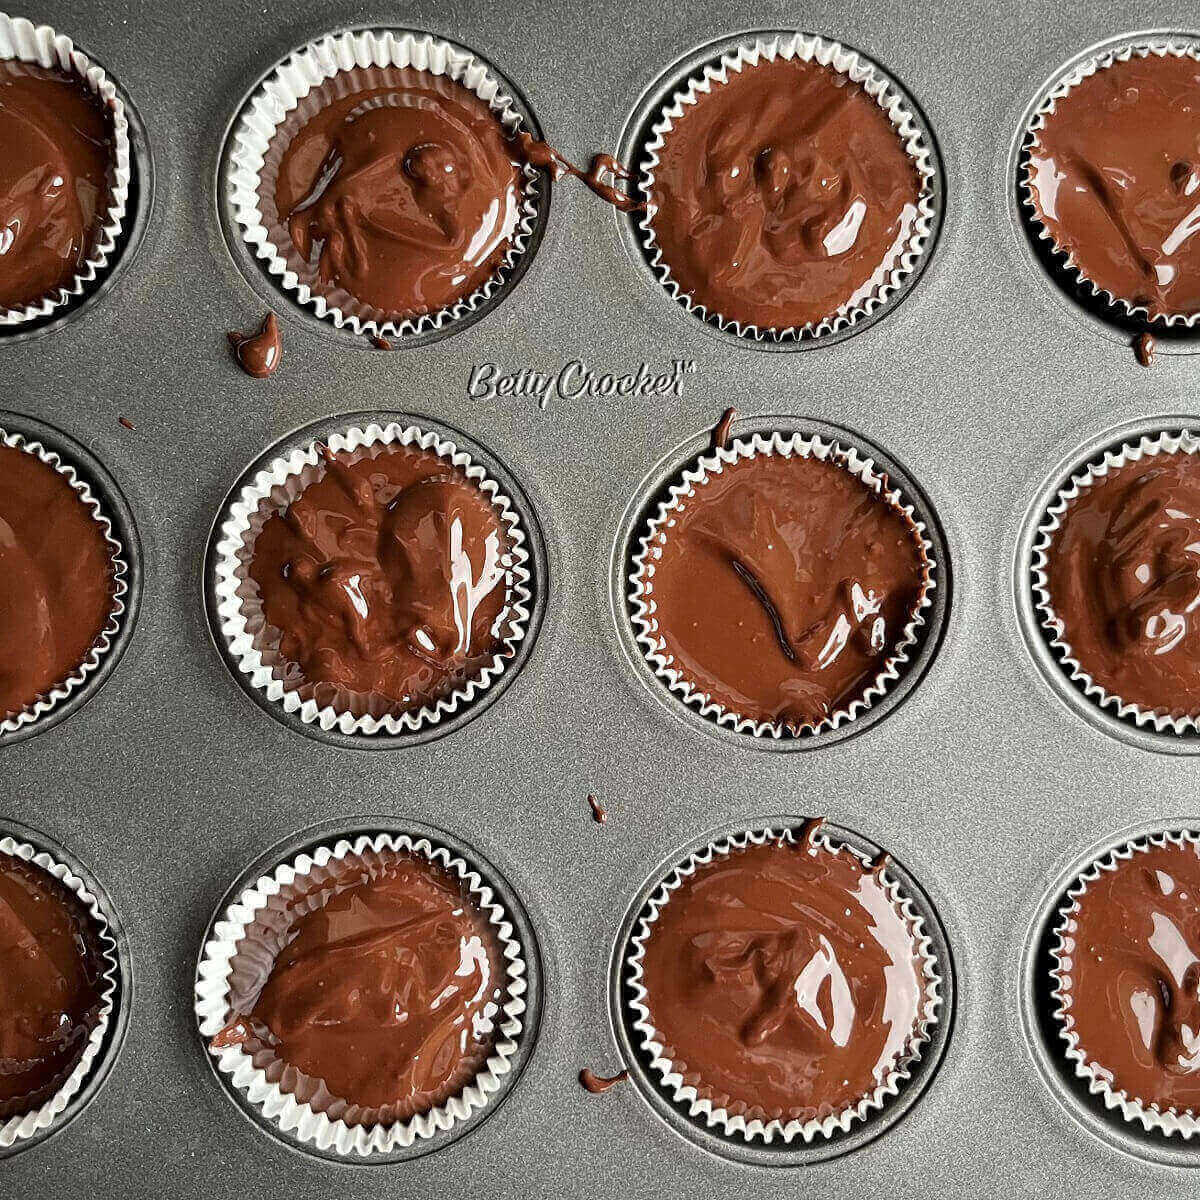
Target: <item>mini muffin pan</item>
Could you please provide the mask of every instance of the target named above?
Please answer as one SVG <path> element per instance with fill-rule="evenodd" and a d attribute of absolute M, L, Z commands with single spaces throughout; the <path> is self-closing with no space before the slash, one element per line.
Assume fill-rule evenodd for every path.
<path fill-rule="evenodd" d="M 1082 0 L 1033 0 L 1022 6 L 839 4 L 675 7 L 664 16 L 632 1 L 431 4 L 367 14 L 351 0 L 324 0 L 296 9 L 202 0 L 185 21 L 144 0 L 112 9 L 93 0 L 46 0 L 24 14 L 55 26 L 102 63 L 126 95 L 138 169 L 130 241 L 94 294 L 43 329 L 0 334 L 7 392 L 0 424 L 58 446 L 88 474 L 130 549 L 130 612 L 117 645 L 88 685 L 29 736 L 0 743 L 0 830 L 93 865 L 122 938 L 120 1017 L 96 1073 L 47 1137 L 0 1163 L 6 1193 L 34 1200 L 71 1194 L 380 1197 L 400 1195 L 760 1198 L 802 1193 L 845 1197 L 993 1195 L 1191 1197 L 1200 1145 L 1132 1129 L 1077 1087 L 1053 1029 L 1045 962 L 1055 909 L 1077 870 L 1139 831 L 1197 826 L 1194 740 L 1152 733 L 1097 708 L 1065 676 L 1036 620 L 1027 568 L 1036 525 L 1059 483 L 1084 459 L 1149 429 L 1200 426 L 1200 364 L 1189 338 L 1162 336 L 1153 368 L 1138 366 L 1127 330 L 1086 306 L 1037 253 L 1021 212 L 1017 163 L 1028 122 L 1048 87 L 1095 47 L 1144 36 Z M 941 188 L 931 252 L 887 305 L 847 330 L 768 354 L 691 316 L 665 292 L 647 263 L 635 225 L 570 178 L 544 186 L 530 251 L 487 310 L 389 353 L 293 304 L 261 269 L 232 224 L 224 178 L 227 137 L 247 96 L 294 49 L 372 18 L 471 48 L 503 81 L 533 128 L 575 163 L 614 151 L 635 168 L 653 115 L 678 84 L 735 42 L 794 23 L 870 58 L 913 101 L 935 151 Z M 536 1010 L 503 1098 L 470 1122 L 380 1165 L 331 1162 L 262 1127 L 214 1073 L 191 1011 L 198 953 L 229 885 L 315 842 L 357 829 L 425 831 L 479 865 L 503 892 L 537 963 Z M 235 482 L 281 450 L 370 419 L 411 421 L 468 448 L 518 506 L 534 562 L 534 607 L 518 661 L 459 716 L 369 755 L 387 740 L 329 736 L 245 695 L 211 634 L 210 537 Z M 942 1013 L 912 1079 L 878 1113 L 832 1139 L 787 1147 L 729 1143 L 678 1112 L 652 1082 L 626 1024 L 618 962 L 648 888 L 694 847 L 722 833 L 811 815 L 863 850 L 886 849 L 934 939 L 942 969 Z M 924 522 L 939 568 L 926 630 L 901 681 L 860 718 L 822 737 L 778 742 L 730 734 L 681 704 L 649 672 L 632 636 L 626 599 L 629 555 L 644 514 L 732 405 L 732 433 L 804 430 L 860 448 L 897 482 Z M 666 394 L 535 394 L 528 374 L 663 375 L 680 363 Z M 270 309 L 279 315 L 283 361 L 271 379 L 252 380 L 233 363 L 225 332 L 255 326 Z M 1188 35 L 1196 14 L 1183 0 L 1163 0 L 1152 17 L 1162 32 Z M 580 1069 L 631 1077 L 598 1096 L 579 1086 Z"/>

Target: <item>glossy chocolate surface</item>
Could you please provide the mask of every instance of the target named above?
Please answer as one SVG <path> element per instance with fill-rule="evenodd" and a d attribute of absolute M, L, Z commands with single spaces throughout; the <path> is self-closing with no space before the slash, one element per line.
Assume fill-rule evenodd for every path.
<path fill-rule="evenodd" d="M 255 378 L 267 378 L 278 368 L 282 354 L 282 339 L 278 321 L 274 313 L 268 313 L 258 329 L 254 333 L 230 332 L 227 336 L 236 361 L 243 371 Z"/>
<path fill-rule="evenodd" d="M 1109 1081 L 1114 1091 L 1124 1091 L 1144 1104 L 1200 1113 L 1200 856 L 1193 842 L 1138 851 L 1089 883 L 1078 903 L 1069 974 L 1072 1002 L 1069 1008 L 1081 1049 Z"/>
<path fill-rule="evenodd" d="M 912 932 L 886 891 L 885 881 L 848 851 L 773 841 L 720 855 L 685 878 L 651 924 L 644 955 L 645 1003 L 668 1058 L 687 1083 L 716 1106 L 750 1119 L 810 1121 L 841 1112 L 871 1094 L 903 1057 L 917 1028 L 926 990 Z"/>
<path fill-rule="evenodd" d="M 641 578 L 670 664 L 713 702 L 750 720 L 780 723 L 793 732 L 813 727 L 860 696 L 881 670 L 919 604 L 928 581 L 928 564 L 911 520 L 839 465 L 809 457 L 760 454 L 725 465 L 687 495 L 652 539 Z"/>
<path fill-rule="evenodd" d="M 1084 79 L 1056 103 L 1029 152 L 1036 213 L 1060 249 L 1070 253 L 1085 277 L 1116 297 L 1147 308 L 1153 316 L 1200 312 L 1200 165 L 1196 128 L 1200 118 L 1200 63 L 1188 56 L 1148 56 L 1115 63 Z"/>
<path fill-rule="evenodd" d="M 1048 589 L 1053 610 L 1063 623 L 1063 637 L 1081 668 L 1107 691 L 1144 708 L 1179 715 L 1200 713 L 1200 510 L 1200 460 L 1192 454 L 1153 454 L 1110 472 L 1103 480 L 1083 489 L 1064 514 L 1047 553 Z"/>
<path fill-rule="evenodd" d="M 486 103 L 452 79 L 414 68 L 374 67 L 341 72 L 309 93 L 278 128 L 269 148 L 260 191 L 267 227 L 303 280 L 338 307 L 380 320 L 397 320 L 434 312 L 466 297 L 495 273 L 511 243 L 522 198 L 522 180 L 503 128 Z"/>
<path fill-rule="evenodd" d="M 14 856 L 0 852 L 0 1120 L 38 1108 L 57 1092 L 79 1061 L 100 1015 L 103 960 L 90 916 L 77 899 L 49 873 Z"/>
<path fill-rule="evenodd" d="M 494 931 L 456 878 L 424 857 L 396 851 L 369 852 L 331 865 L 332 879 L 293 888 L 267 939 L 278 948 L 265 980 L 251 967 L 251 988 L 237 993 L 241 967 L 235 960 L 234 1019 L 220 1037 L 224 1046 L 238 1041 L 286 1092 L 351 1125 L 404 1120 L 444 1103 L 475 1078 L 495 1042 L 494 1026 L 505 991 L 503 957 Z"/>
<path fill-rule="evenodd" d="M 917 171 L 888 117 L 862 87 L 831 68 L 800 60 L 780 59 L 742 68 L 684 110 L 664 139 L 651 190 L 651 226 L 673 278 L 694 303 L 728 319 L 766 329 L 786 329 L 818 322 L 870 294 L 877 271 L 895 266 L 916 221 L 920 187 Z"/>
<path fill-rule="evenodd" d="M 76 671 L 105 627 L 112 610 L 113 583 L 112 550 L 92 513 L 62 475 L 27 451 L 0 444 L 0 717 L 22 711 Z"/>
<path fill-rule="evenodd" d="M 0 144 L 5 150 L 0 162 L 0 308 L 13 308 L 34 302 L 70 282 L 89 257 L 104 222 L 115 143 L 111 118 L 101 102 L 80 78 L 62 71 L 10 59 L 0 60 Z"/>
<path fill-rule="evenodd" d="M 254 544 L 249 576 L 257 585 L 268 625 L 281 633 L 280 654 L 298 669 L 301 695 L 357 714 L 407 711 L 445 695 L 491 662 L 507 635 L 509 539 L 496 510 L 480 489 L 449 461 L 421 448 L 388 446 L 327 457 L 322 472 L 285 511 L 268 518 Z"/>

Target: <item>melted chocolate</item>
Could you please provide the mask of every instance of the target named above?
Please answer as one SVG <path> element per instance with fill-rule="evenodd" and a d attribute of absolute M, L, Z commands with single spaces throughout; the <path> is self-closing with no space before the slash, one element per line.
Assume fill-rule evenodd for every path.
<path fill-rule="evenodd" d="M 645 206 L 641 201 L 606 181 L 606 176 L 624 182 L 632 180 L 632 173 L 610 154 L 595 154 L 586 172 L 571 163 L 545 141 L 539 141 L 522 131 L 518 136 L 519 155 L 529 166 L 548 170 L 555 182 L 568 175 L 579 179 L 595 194 L 622 212 L 629 213 L 642 210 Z"/>
<path fill-rule="evenodd" d="M 277 319 L 274 313 L 268 313 L 256 333 L 230 332 L 227 336 L 239 366 L 250 376 L 261 379 L 271 376 L 280 364 L 282 352 L 282 339 Z"/>
<path fill-rule="evenodd" d="M 589 1069 L 584 1067 L 579 1074 L 580 1085 L 591 1094 L 603 1094 L 618 1084 L 627 1080 L 629 1076 L 628 1070 L 624 1069 L 613 1076 L 607 1077 L 599 1076 Z"/>
<path fill-rule="evenodd" d="M 730 407 L 725 410 L 712 435 L 711 444 L 713 450 L 724 449 L 727 445 L 732 424 L 737 416 L 737 409 Z"/>
<path fill-rule="evenodd" d="M 119 423 L 126 429 L 130 431 L 134 431 L 136 427 L 130 419 L 122 416 L 118 418 Z"/>
<path fill-rule="evenodd" d="M 1154 337 L 1147 332 L 1143 332 L 1135 339 L 1134 346 L 1135 354 L 1140 365 L 1144 367 L 1150 367 L 1153 363 L 1156 342 Z"/>
<path fill-rule="evenodd" d="M 1200 858 L 1194 843 L 1139 850 L 1090 883 L 1079 900 L 1068 970 L 1073 1000 L 1069 1010 L 1083 1053 L 1108 1076 L 1113 1091 L 1125 1091 L 1145 1104 L 1200 1112 L 1200 925 Z"/>
<path fill-rule="evenodd" d="M 605 809 L 599 802 L 594 795 L 589 794 L 587 799 L 592 811 L 594 821 L 597 823 L 607 823 L 607 813 Z"/>
<path fill-rule="evenodd" d="M 1063 636 L 1083 670 L 1110 693 L 1146 709 L 1181 715 L 1200 713 L 1200 525 L 1200 460 L 1191 454 L 1154 454 L 1110 472 L 1104 480 L 1085 488 L 1066 510 L 1048 552 L 1048 589 L 1052 607 L 1065 626 Z"/>
<path fill-rule="evenodd" d="M 404 712 L 445 695 L 492 660 L 506 635 L 508 539 L 493 504 L 459 469 L 429 450 L 392 446 L 345 454 L 326 453 L 326 470 L 284 511 L 268 518 L 254 544 L 249 575 L 258 588 L 267 622 L 280 633 L 280 654 L 301 673 L 300 695 L 358 713 Z"/>
<path fill-rule="evenodd" d="M 110 114 L 81 78 L 60 70 L 8 59 L 0 61 L 0 144 L 5 148 L 0 168 L 0 309 L 27 305 L 68 285 L 90 257 L 103 227 L 110 198 L 110 174 L 116 141 Z"/>
<path fill-rule="evenodd" d="M 300 279 L 337 306 L 377 320 L 396 321 L 442 309 L 472 293 L 495 273 L 510 246 L 522 199 L 522 180 L 502 127 L 485 102 L 451 79 L 414 68 L 369 68 L 344 71 L 311 91 L 277 129 L 266 158 L 278 169 L 264 171 L 261 193 L 267 227 Z"/>
<path fill-rule="evenodd" d="M 471 1082 L 492 1050 L 504 985 L 503 956 L 491 926 L 450 873 L 420 856 L 383 850 L 332 863 L 333 880 L 293 885 L 256 935 L 277 948 L 274 963 L 256 965 L 240 953 L 233 960 L 232 1019 L 213 1042 L 220 1047 L 238 1044 L 288 1093 L 355 1126 L 404 1120 L 444 1103 Z"/>
<path fill-rule="evenodd" d="M 75 896 L 49 873 L 14 856 L 0 853 L 0 1121 L 38 1108 L 57 1092 L 77 1065 L 100 1018 L 103 960 L 91 918 Z"/>
<path fill-rule="evenodd" d="M 868 295 L 877 285 L 877 274 L 896 267 L 918 215 L 919 179 L 914 166 L 889 119 L 860 85 L 832 69 L 810 62 L 782 58 L 745 67 L 686 107 L 664 139 L 651 189 L 650 222 L 670 275 L 694 303 L 728 319 L 767 329 L 785 329 L 817 322 Z"/>
<path fill-rule="evenodd" d="M 112 553 L 101 526 L 62 475 L 27 451 L 0 444 L 0 715 L 8 716 L 28 708 L 77 670 L 106 626 L 112 610 L 113 586 Z"/>
<path fill-rule="evenodd" d="M 370 339 L 374 348 L 383 351 L 391 351 L 393 346 L 390 340 L 378 334 L 373 334 Z"/>
<path fill-rule="evenodd" d="M 916 1030 L 925 996 L 922 972 L 912 932 L 878 878 L 850 852 L 770 842 L 731 852 L 699 867 L 672 892 L 646 937 L 644 964 L 645 1003 L 666 1056 L 698 1096 L 747 1119 L 808 1121 L 841 1112 L 875 1090 L 903 1056 Z"/>
<path fill-rule="evenodd" d="M 1061 98 L 1038 132 L 1029 153 L 1035 212 L 1059 248 L 1071 254 L 1084 276 L 1100 288 L 1157 316 L 1200 311 L 1200 172 L 1196 127 L 1200 117 L 1200 64 L 1190 56 L 1148 56 L 1117 62 L 1084 79 Z"/>
<path fill-rule="evenodd" d="M 911 521 L 840 466 L 813 458 L 764 454 L 725 465 L 683 498 L 670 523 L 655 533 L 641 578 L 663 644 L 662 655 L 711 701 L 752 720 L 779 723 L 795 733 L 814 726 L 858 697 L 876 676 L 920 602 L 928 581 L 928 564 Z"/>

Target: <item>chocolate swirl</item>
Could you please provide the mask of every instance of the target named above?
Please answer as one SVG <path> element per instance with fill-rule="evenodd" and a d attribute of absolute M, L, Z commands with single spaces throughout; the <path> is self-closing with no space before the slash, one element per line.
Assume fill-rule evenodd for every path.
<path fill-rule="evenodd" d="M 1062 623 L 1061 637 L 1082 670 L 1109 693 L 1145 709 L 1179 716 L 1200 713 L 1200 502 L 1200 462 L 1194 454 L 1162 452 L 1122 466 L 1086 487 L 1069 503 L 1047 552 L 1047 588 L 1053 612 Z"/>
<path fill-rule="evenodd" d="M 116 146 L 111 116 L 82 79 L 59 69 L 8 59 L 0 60 L 0 142 L 5 150 L 0 165 L 0 308 L 15 308 L 31 303 L 70 284 L 90 256 L 102 229 L 110 197 L 110 175 Z"/>
<path fill-rule="evenodd" d="M 63 475 L 28 451 L 0 444 L 0 717 L 10 716 L 29 707 L 77 670 L 108 623 L 113 606 L 112 550 L 101 526 Z"/>
<path fill-rule="evenodd" d="M 103 959 L 91 919 L 78 900 L 49 873 L 14 856 L 0 852 L 0 1120 L 37 1109 L 61 1088 L 83 1055 L 92 1031 L 100 1020 Z"/>
<path fill-rule="evenodd" d="M 414 68 L 373 67 L 342 72 L 312 90 L 278 127 L 270 145 L 259 191 L 265 222 L 276 244 L 290 248 L 289 261 L 302 280 L 339 307 L 359 306 L 374 319 L 397 321 L 443 309 L 470 294 L 497 272 L 518 222 L 522 191 L 521 176 L 502 126 L 485 102 L 452 79 Z"/>
<path fill-rule="evenodd" d="M 1156 316 L 1197 313 L 1200 309 L 1200 174 L 1200 154 L 1195 133 L 1200 116 L 1200 63 L 1190 55 L 1148 55 L 1115 62 L 1086 77 L 1059 99 L 1030 144 L 1028 172 L 1035 212 L 1058 248 L 1069 254 L 1084 276 L 1100 288 Z"/>
<path fill-rule="evenodd" d="M 505 639 L 510 541 L 495 507 L 461 471 L 436 453 L 412 447 L 387 446 L 345 454 L 327 453 L 324 472 L 283 511 L 269 516 L 254 542 L 249 573 L 258 589 L 266 621 L 279 635 L 279 653 L 297 674 L 301 696 L 354 711 L 403 713 L 445 695 L 492 660 Z"/>
<path fill-rule="evenodd" d="M 693 488 L 651 538 L 640 580 L 654 619 L 663 657 L 711 701 L 749 720 L 777 723 L 796 733 L 814 727 L 861 695 L 881 670 L 920 603 L 929 579 L 929 563 L 910 519 L 841 466 L 811 457 L 760 454 L 724 465 Z"/>
<path fill-rule="evenodd" d="M 275 946 L 276 956 L 268 968 L 258 962 L 258 952 L 234 956 L 231 999 L 233 1018 L 214 1042 L 219 1046 L 239 1044 L 284 1091 L 351 1126 L 402 1121 L 445 1103 L 475 1077 L 494 1044 L 494 1027 L 504 992 L 503 959 L 495 933 L 456 879 L 438 865 L 416 854 L 382 849 L 330 864 L 331 878 L 299 880 L 249 934 L 255 942 Z"/>
<path fill-rule="evenodd" d="M 860 85 L 835 70 L 810 61 L 782 58 L 746 66 L 684 108 L 664 137 L 650 192 L 650 224 L 672 278 L 693 302 L 726 319 L 765 329 L 791 329 L 820 321 L 868 295 L 877 273 L 895 266 L 918 218 L 919 174 L 889 118 Z"/>
<path fill-rule="evenodd" d="M 1059 975 L 1067 985 L 1065 1013 L 1078 1040 L 1078 1050 L 1114 1091 L 1124 1091 L 1144 1105 L 1200 1113 L 1200 924 L 1197 917 L 1200 894 L 1200 852 L 1193 841 L 1137 846 L 1130 858 L 1114 857 L 1115 870 L 1101 869 L 1096 879 L 1089 878 L 1065 924 L 1065 953 Z"/>
<path fill-rule="evenodd" d="M 807 1122 L 840 1113 L 876 1091 L 910 1048 L 926 998 L 922 967 L 913 932 L 881 878 L 849 851 L 774 841 L 721 854 L 683 878 L 649 925 L 643 960 L 644 1003 L 666 1059 L 696 1093 L 731 1114 L 751 1119 Z"/>

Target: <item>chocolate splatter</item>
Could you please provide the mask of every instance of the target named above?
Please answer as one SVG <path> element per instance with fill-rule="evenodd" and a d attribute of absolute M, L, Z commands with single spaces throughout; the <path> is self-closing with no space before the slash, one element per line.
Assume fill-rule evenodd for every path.
<path fill-rule="evenodd" d="M 606 810 L 598 801 L 594 795 L 589 794 L 587 798 L 589 804 L 592 810 L 594 821 L 602 824 L 607 822 L 607 814 Z"/>
<path fill-rule="evenodd" d="M 258 330 L 249 334 L 232 330 L 228 335 L 229 342 L 239 365 L 247 374 L 260 379 L 270 376 L 278 368 L 282 354 L 282 338 L 275 313 L 268 313 Z"/>
<path fill-rule="evenodd" d="M 1133 346 L 1137 360 L 1144 367 L 1150 367 L 1153 363 L 1156 341 L 1154 337 L 1148 332 L 1142 332 L 1134 341 Z"/>
<path fill-rule="evenodd" d="M 628 1079 L 628 1070 L 624 1069 L 610 1077 L 599 1076 L 587 1068 L 583 1068 L 579 1074 L 579 1080 L 584 1089 L 593 1094 L 601 1094 L 620 1083 Z"/>
<path fill-rule="evenodd" d="M 126 429 L 132 431 L 136 428 L 133 422 L 129 419 L 123 416 L 118 418 L 119 423 Z"/>
<path fill-rule="evenodd" d="M 612 156 L 607 154 L 595 154 L 586 172 L 572 164 L 546 142 L 536 140 L 528 133 L 520 132 L 518 152 L 531 167 L 548 169 L 555 182 L 567 174 L 578 178 L 594 193 L 621 211 L 629 213 L 642 210 L 645 204 L 603 180 L 606 175 L 623 182 L 632 181 L 633 175 L 627 168 Z"/>
<path fill-rule="evenodd" d="M 712 434 L 712 450 L 724 449 L 728 443 L 731 426 L 737 415 L 737 410 L 733 407 L 729 407 L 725 411 Z"/>
<path fill-rule="evenodd" d="M 391 351 L 393 347 L 392 343 L 384 336 L 377 334 L 371 334 L 370 340 L 374 348 L 383 351 Z"/>
<path fill-rule="evenodd" d="M 822 816 L 807 818 L 801 828 L 799 837 L 797 841 L 800 848 L 805 850 L 812 849 L 816 837 L 824 823 L 826 818 Z"/>

